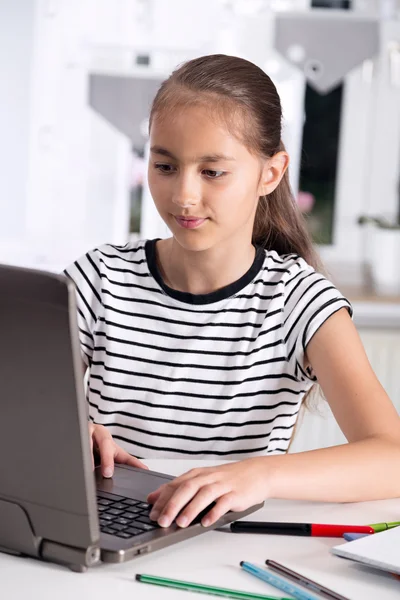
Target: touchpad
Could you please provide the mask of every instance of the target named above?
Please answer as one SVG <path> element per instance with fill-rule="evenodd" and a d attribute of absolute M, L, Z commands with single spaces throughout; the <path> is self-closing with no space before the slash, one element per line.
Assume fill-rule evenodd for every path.
<path fill-rule="evenodd" d="M 130 467 L 115 466 L 114 474 L 112 478 L 103 478 L 99 467 L 95 469 L 96 485 L 97 489 L 102 491 L 119 495 L 125 495 L 141 501 L 145 501 L 148 495 L 157 489 L 163 484 L 174 479 L 174 477 L 138 468 Z"/>

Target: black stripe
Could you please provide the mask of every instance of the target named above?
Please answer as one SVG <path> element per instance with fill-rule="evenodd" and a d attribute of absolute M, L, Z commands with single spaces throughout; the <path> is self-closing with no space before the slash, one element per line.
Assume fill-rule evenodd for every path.
<path fill-rule="evenodd" d="M 275 404 L 265 405 L 259 405 L 251 406 L 246 408 L 242 407 L 236 407 L 219 410 L 215 409 L 199 408 L 166 404 L 158 404 L 136 399 L 128 399 L 114 398 L 104 395 L 103 393 L 89 385 L 88 389 L 93 393 L 98 395 L 102 400 L 120 404 L 123 403 L 130 403 L 134 406 L 136 404 L 156 409 L 161 409 L 172 410 L 195 413 L 195 412 L 219 415 L 230 413 L 248 413 L 254 410 L 272 410 L 285 405 L 288 406 L 296 406 L 299 402 L 298 400 L 294 401 L 284 400 Z"/>
<path fill-rule="evenodd" d="M 298 281 L 289 294 L 285 300 L 284 304 L 285 306 L 286 307 L 291 297 L 296 290 L 302 283 L 304 280 L 313 275 L 315 275 L 316 274 L 312 272 L 307 274 Z M 325 279 L 322 277 L 317 281 L 322 281 Z M 304 274 L 304 271 L 299 273 Z"/>
<path fill-rule="evenodd" d="M 307 304 L 302 311 L 295 320 L 288 333 L 284 339 L 285 344 L 289 338 L 292 332 L 309 307 L 313 305 L 314 301 L 320 296 L 325 293 L 331 290 L 337 291 L 334 286 L 328 286 L 319 291 Z M 301 298 L 306 294 L 311 287 L 313 287 L 314 283 L 309 286 L 309 287 L 304 293 Z M 313 314 L 317 314 L 319 311 L 319 309 Z M 339 301 L 343 298 L 338 298 Z M 288 319 L 284 322 L 286 323 Z M 288 318 L 291 316 L 290 314 Z"/>
<path fill-rule="evenodd" d="M 281 283 L 282 283 L 282 280 L 276 281 L 265 281 L 262 279 L 258 279 L 251 282 L 254 284 L 262 283 L 264 286 L 273 286 L 275 287 Z M 254 296 L 253 294 L 252 298 Z"/>
<path fill-rule="evenodd" d="M 78 327 L 79 332 L 86 336 L 93 342 L 93 336 L 89 333 L 80 327 Z M 82 315 L 83 317 L 83 314 Z"/>
<path fill-rule="evenodd" d="M 132 431 L 159 438 L 193 441 L 194 442 L 210 444 L 216 442 L 235 442 L 241 440 L 268 439 L 273 431 L 260 434 L 235 435 L 234 441 L 231 436 L 219 436 L 202 438 L 201 437 L 183 434 L 167 433 L 158 431 L 154 432 L 134 426 L 120 423 L 101 423 L 105 428 L 118 427 L 131 431 Z M 137 443 L 136 438 L 133 443 Z M 286 439 L 290 441 L 290 437 Z"/>
<path fill-rule="evenodd" d="M 108 295 L 115 299 L 130 302 L 149 304 L 161 307 L 170 310 L 174 310 L 186 312 L 193 314 L 199 312 L 208 314 L 231 313 L 243 313 L 252 311 L 258 313 L 265 313 L 265 309 L 257 309 L 253 308 L 243 309 L 225 309 L 209 310 L 201 308 L 200 311 L 193 308 L 187 308 L 164 304 L 150 300 L 131 297 L 120 296 L 113 293 L 109 290 L 102 288 L 101 291 L 103 295 Z M 284 295 L 282 292 L 269 296 L 265 296 L 258 294 L 254 294 L 248 295 L 244 294 L 240 295 L 236 295 L 230 299 L 242 298 L 251 299 L 257 297 L 264 300 L 271 300 Z M 155 291 L 163 296 L 165 296 L 160 290 L 136 285 L 135 287 L 148 291 Z"/>
<path fill-rule="evenodd" d="M 268 268 L 268 271 L 271 272 L 288 273 L 292 272 L 287 268 Z"/>
<path fill-rule="evenodd" d="M 287 261 L 291 259 L 296 259 L 297 261 L 300 257 L 296 254 L 280 255 L 278 255 L 281 260 L 278 260 L 274 258 L 270 252 L 268 252 L 268 259 L 277 264 L 282 264 Z M 292 264 L 298 264 L 300 263 L 296 262 Z"/>
<path fill-rule="evenodd" d="M 82 349 L 83 354 L 86 356 L 88 365 L 90 366 L 91 364 L 91 356 L 89 355 Z M 83 358 L 82 359 L 83 361 Z"/>
<path fill-rule="evenodd" d="M 104 370 L 111 373 L 119 373 L 132 376 L 136 376 L 140 378 L 147 378 L 178 383 L 182 382 L 209 385 L 218 385 L 222 386 L 231 385 L 241 385 L 248 382 L 272 379 L 288 379 L 297 382 L 296 378 L 292 375 L 286 373 L 266 374 L 259 376 L 251 377 L 240 380 L 227 381 L 215 380 L 204 380 L 197 378 L 193 379 L 189 378 L 176 378 L 164 376 L 156 374 L 140 372 L 110 367 L 105 364 L 104 361 L 92 361 L 92 365 L 103 366 Z"/>
<path fill-rule="evenodd" d="M 240 298 L 249 299 L 258 298 L 264 300 L 268 300 L 283 295 L 283 293 L 279 293 L 274 295 L 275 296 L 266 296 L 261 294 L 255 293 L 251 293 L 253 294 L 238 294 L 233 297 L 236 298 L 242 299 Z M 275 284 L 277 287 L 280 282 L 278 282 Z M 257 282 L 252 282 L 255 283 Z"/>
<path fill-rule="evenodd" d="M 80 341 L 80 343 L 83 351 L 83 348 L 86 348 L 92 352 L 93 350 L 92 346 L 90 346 L 82 341 Z"/>
<path fill-rule="evenodd" d="M 250 392 L 244 392 L 235 394 L 231 396 L 224 396 L 219 393 L 217 398 L 215 398 L 215 394 L 193 394 L 188 392 L 174 391 L 172 392 L 137 386 L 131 386 L 114 382 L 112 383 L 104 380 L 103 376 L 91 373 L 89 378 L 94 379 L 102 382 L 103 386 L 120 389 L 148 392 L 155 394 L 190 397 L 198 399 L 198 398 L 211 399 L 220 401 L 223 400 L 232 400 L 236 398 L 259 396 L 263 394 L 268 395 L 274 395 L 282 393 L 289 393 L 295 395 L 299 395 L 306 392 L 303 390 L 296 391 L 289 388 L 281 388 L 274 390 L 258 390 Z"/>
<path fill-rule="evenodd" d="M 290 279 L 285 282 L 285 289 L 288 288 L 291 283 L 301 275 L 308 273 L 308 275 L 307 276 L 315 274 L 315 272 L 313 271 L 309 272 L 302 270 L 300 270 Z"/>
<path fill-rule="evenodd" d="M 69 278 L 73 281 L 76 290 L 81 299 L 95 323 L 97 322 L 97 318 L 95 314 L 88 303 L 85 297 L 82 293 L 75 280 L 68 274 L 67 274 Z M 87 320 L 85 316 L 83 316 L 85 322 L 87 325 Z M 83 315 L 82 311 L 80 315 Z"/>
<path fill-rule="evenodd" d="M 98 248 L 97 247 L 96 252 L 107 258 L 116 259 L 118 259 L 122 261 L 130 263 L 131 264 L 136 262 L 131 259 L 127 259 L 115 254 L 109 254 Z M 129 251 L 131 252 L 136 252 L 136 251 L 141 249 L 142 248 L 138 248 L 137 250 L 133 249 Z"/>
<path fill-rule="evenodd" d="M 136 317 L 140 319 L 146 319 L 184 326 L 199 327 L 245 327 L 250 326 L 259 330 L 264 325 L 266 318 L 270 317 L 282 312 L 282 308 L 270 312 L 266 312 L 264 321 L 260 324 L 251 322 L 233 323 L 217 323 L 213 322 L 201 323 L 189 321 L 185 320 L 185 321 L 176 320 L 147 314 L 124 311 L 105 304 L 104 307 L 115 313 L 129 316 L 130 317 Z"/>
<path fill-rule="evenodd" d="M 317 381 L 317 380 L 316 376 L 313 377 L 304 370 L 301 364 L 297 361 L 296 360 L 296 365 L 298 369 L 301 372 L 302 376 L 302 380 L 304 381 L 306 380 Z"/>
<path fill-rule="evenodd" d="M 206 428 L 231 427 L 238 427 L 262 425 L 271 423 L 282 417 L 294 417 L 298 415 L 298 411 L 289 415 L 284 414 L 280 414 L 270 419 L 250 421 L 248 421 L 241 423 L 228 422 L 219 424 L 211 423 L 202 423 L 190 421 L 178 421 L 180 420 L 151 417 L 147 415 L 141 415 L 130 413 L 126 411 L 106 411 L 100 408 L 94 403 L 89 401 L 90 406 L 96 409 L 100 414 L 109 415 L 120 415 L 135 419 L 139 419 L 147 421 L 151 421 L 174 425 L 200 427 Z M 273 429 L 293 429 L 294 424 L 285 426 L 283 425 L 276 425 Z"/>
<path fill-rule="evenodd" d="M 103 352 L 108 356 L 128 360 L 142 362 L 150 364 L 171 367 L 204 369 L 208 370 L 235 371 L 244 370 L 256 366 L 267 365 L 271 363 L 282 362 L 287 362 L 287 358 L 285 356 L 279 357 L 275 357 L 262 361 L 258 361 L 254 363 L 245 365 L 224 366 L 212 365 L 204 365 L 188 363 L 172 363 L 164 361 L 157 361 L 153 359 L 147 359 L 142 357 L 126 355 L 108 351 L 105 346 L 96 346 L 96 352 Z"/>
<path fill-rule="evenodd" d="M 128 340 L 124 340 L 110 336 L 104 332 L 98 331 L 94 334 L 98 337 L 103 336 L 109 341 L 114 341 L 121 344 L 142 347 L 150 349 L 155 349 L 159 351 L 174 353 L 201 354 L 214 356 L 250 356 L 251 354 L 284 344 L 282 339 L 264 345 L 259 348 L 255 348 L 249 351 L 224 352 L 220 351 L 214 351 L 194 349 L 181 349 L 164 347 L 157 345 L 146 344 L 135 341 Z"/>
<path fill-rule="evenodd" d="M 101 277 L 101 273 L 98 267 L 95 263 L 90 255 L 90 253 L 87 253 L 86 256 L 87 259 L 91 264 L 93 268 L 97 274 L 100 279 Z M 98 295 L 98 299 L 101 304 L 101 300 L 99 296 Z"/>
<path fill-rule="evenodd" d="M 292 355 L 293 354 L 297 343 L 297 338 L 293 344 L 292 348 L 289 352 L 287 358 L 288 362 L 290 362 Z"/>
<path fill-rule="evenodd" d="M 114 326 L 114 327 L 130 331 L 134 331 L 147 334 L 176 339 L 187 340 L 217 341 L 238 342 L 248 341 L 253 342 L 257 341 L 262 336 L 282 328 L 282 324 L 280 323 L 275 326 L 263 331 L 260 331 L 257 336 L 253 337 L 218 337 L 209 336 L 205 337 L 199 336 L 185 336 L 159 331 L 152 331 L 147 329 L 129 326 L 117 323 L 104 318 L 105 317 L 99 317 L 99 321 L 103 322 L 108 326 Z M 278 312 L 283 312 L 280 308 Z"/>
<path fill-rule="evenodd" d="M 90 280 L 85 272 L 82 268 L 78 261 L 74 263 L 78 270 L 81 274 L 87 283 L 93 294 L 97 299 L 101 306 L 101 298 L 99 294 L 99 293 Z M 96 269 L 96 267 L 90 257 L 88 253 L 86 256 L 88 260 L 91 264 L 95 266 L 96 272 L 99 273 L 98 269 Z"/>
<path fill-rule="evenodd" d="M 287 448 L 275 448 L 271 450 L 267 450 L 269 445 L 260 448 L 244 449 L 226 451 L 206 450 L 197 451 L 199 450 L 187 450 L 149 445 L 138 441 L 133 442 L 127 438 L 117 434 L 113 434 L 113 438 L 122 441 L 130 443 L 130 444 L 145 448 L 158 451 L 190 455 L 207 455 L 226 456 L 240 454 L 249 454 L 267 451 L 266 453 L 279 452 L 286 453 Z"/>
<path fill-rule="evenodd" d="M 106 245 L 122 253 L 134 252 L 135 253 L 139 251 L 144 249 L 144 244 L 140 246 L 131 246 L 131 242 L 127 242 L 124 246 L 120 246 L 111 244 Z M 136 244 L 138 243 L 140 242 L 136 242 Z"/>
<path fill-rule="evenodd" d="M 129 269 L 118 268 L 116 267 L 112 267 L 109 265 L 100 257 L 99 260 L 108 270 L 113 271 L 124 273 L 134 274 L 135 276 L 136 272 Z M 146 259 L 142 259 L 135 261 L 133 260 L 129 261 L 133 264 L 137 265 L 141 264 L 146 263 Z"/>
<path fill-rule="evenodd" d="M 117 286 L 130 288 L 131 287 L 136 287 L 136 285 L 132 283 L 120 282 L 110 279 L 105 273 L 103 274 L 102 275 L 102 280 L 106 279 L 110 284 Z M 146 272 L 142 273 L 132 271 L 132 274 L 136 276 L 137 277 L 150 278 L 151 276 L 150 274 Z"/>

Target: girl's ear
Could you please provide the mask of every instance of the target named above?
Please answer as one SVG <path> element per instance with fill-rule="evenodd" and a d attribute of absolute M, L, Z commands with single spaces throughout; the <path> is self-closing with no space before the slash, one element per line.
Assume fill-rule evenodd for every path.
<path fill-rule="evenodd" d="M 259 196 L 264 196 L 273 192 L 280 182 L 289 164 L 289 155 L 284 151 L 280 151 L 265 161 L 262 171 L 259 184 Z"/>

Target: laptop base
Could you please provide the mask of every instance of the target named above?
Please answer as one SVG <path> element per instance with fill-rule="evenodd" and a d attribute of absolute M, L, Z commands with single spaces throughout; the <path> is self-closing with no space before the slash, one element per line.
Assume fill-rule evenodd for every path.
<path fill-rule="evenodd" d="M 13 555 L 28 556 L 64 565 L 76 572 L 83 572 L 100 560 L 100 550 L 96 547 L 91 547 L 84 549 L 71 547 L 41 538 L 35 535 L 28 516 L 24 508 L 17 503 L 11 501 L 0 499 L 0 521 L 2 525 L 0 529 L 0 551 Z"/>

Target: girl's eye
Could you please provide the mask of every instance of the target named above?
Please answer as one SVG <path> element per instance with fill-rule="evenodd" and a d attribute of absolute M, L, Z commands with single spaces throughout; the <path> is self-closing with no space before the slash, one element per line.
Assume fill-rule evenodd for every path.
<path fill-rule="evenodd" d="M 204 170 L 203 173 L 204 173 L 210 178 L 214 178 L 216 179 L 222 177 L 225 173 L 224 171 L 206 170 Z"/>
<path fill-rule="evenodd" d="M 160 171 L 163 174 L 167 174 L 167 175 L 173 172 L 173 168 L 171 165 L 167 164 L 154 164 L 155 169 Z"/>
<path fill-rule="evenodd" d="M 161 172 L 162 174 L 167 175 L 171 174 L 175 171 L 175 167 L 169 164 L 165 163 L 155 163 L 154 165 L 155 169 Z M 203 174 L 205 174 L 208 178 L 213 179 L 221 178 L 225 173 L 224 171 L 220 171 L 205 169 L 207 170 L 203 170 Z"/>

